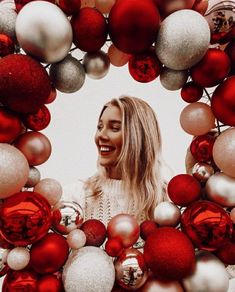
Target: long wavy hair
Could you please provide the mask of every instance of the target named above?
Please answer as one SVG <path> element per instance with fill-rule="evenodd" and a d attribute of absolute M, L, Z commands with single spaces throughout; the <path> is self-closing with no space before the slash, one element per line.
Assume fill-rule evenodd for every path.
<path fill-rule="evenodd" d="M 122 96 L 116 99 L 113 99 L 104 106 L 101 112 L 99 119 L 107 106 L 111 105 L 116 106 L 121 110 L 122 116 L 122 140 L 123 142 L 121 152 L 116 165 L 120 169 L 124 186 L 124 190 L 129 197 L 129 207 L 133 200 L 137 202 L 134 216 L 139 219 L 143 213 L 146 219 L 152 219 L 154 210 L 158 203 L 163 202 L 166 198 L 166 182 L 163 177 L 162 170 L 164 163 L 162 156 L 162 141 L 157 119 L 153 110 L 144 100 L 134 97 Z M 108 170 L 104 167 L 100 166 L 98 160 L 98 172 L 87 180 L 85 184 L 85 189 L 89 190 L 89 193 L 95 196 L 102 192 L 101 187 L 104 181 L 108 176 Z"/>

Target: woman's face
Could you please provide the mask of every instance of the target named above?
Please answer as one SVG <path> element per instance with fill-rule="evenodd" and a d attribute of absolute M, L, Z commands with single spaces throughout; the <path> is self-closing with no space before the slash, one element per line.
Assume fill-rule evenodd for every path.
<path fill-rule="evenodd" d="M 107 168 L 110 168 L 110 177 L 117 178 L 117 171 L 116 166 L 117 160 L 120 154 L 122 146 L 122 117 L 120 109 L 117 106 L 109 105 L 104 110 L 102 114 L 98 123 L 97 130 L 95 137 L 95 142 L 98 148 L 99 160 L 100 165 Z"/>

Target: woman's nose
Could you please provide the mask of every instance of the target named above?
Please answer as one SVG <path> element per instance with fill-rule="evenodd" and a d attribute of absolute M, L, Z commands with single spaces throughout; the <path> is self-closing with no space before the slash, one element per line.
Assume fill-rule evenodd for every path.
<path fill-rule="evenodd" d="M 109 138 L 106 128 L 105 130 L 104 128 L 100 130 L 98 134 L 99 139 L 104 140 L 108 140 Z"/>

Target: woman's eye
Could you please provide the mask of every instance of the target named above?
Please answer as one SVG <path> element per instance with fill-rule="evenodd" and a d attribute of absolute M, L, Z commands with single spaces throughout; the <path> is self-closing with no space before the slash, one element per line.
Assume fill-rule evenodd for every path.
<path fill-rule="evenodd" d="M 120 128 L 118 127 L 112 127 L 112 129 L 115 133 L 116 132 L 120 131 Z"/>
<path fill-rule="evenodd" d="M 97 130 L 101 130 L 102 129 L 102 125 L 97 125 Z"/>

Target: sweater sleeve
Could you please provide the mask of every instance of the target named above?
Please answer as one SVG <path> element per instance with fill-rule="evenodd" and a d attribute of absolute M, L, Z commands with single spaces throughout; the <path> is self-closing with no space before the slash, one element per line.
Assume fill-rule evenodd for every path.
<path fill-rule="evenodd" d="M 64 186 L 63 189 L 62 199 L 60 200 L 68 201 L 72 202 L 73 201 L 77 203 L 83 208 L 85 208 L 85 198 L 84 183 L 81 181 L 77 181 L 77 182 L 70 184 Z"/>

